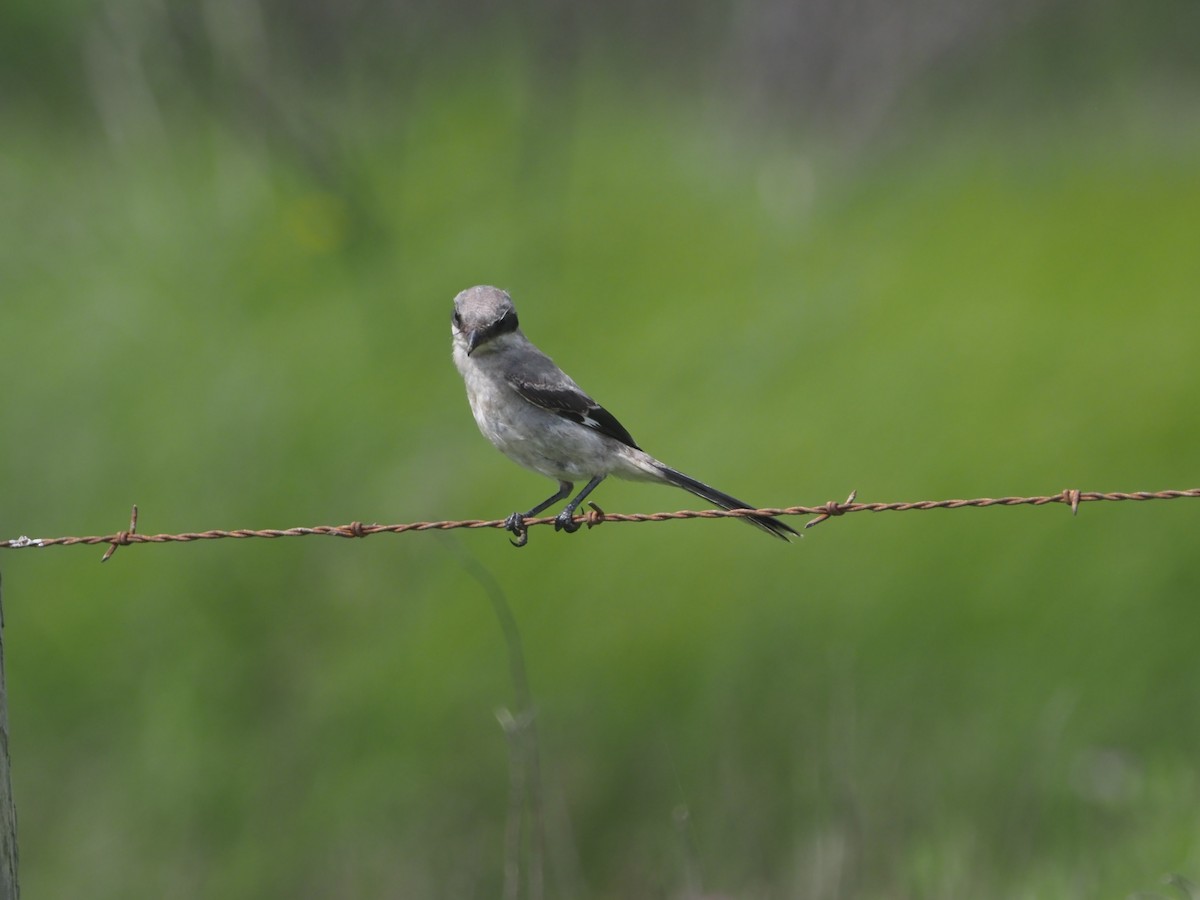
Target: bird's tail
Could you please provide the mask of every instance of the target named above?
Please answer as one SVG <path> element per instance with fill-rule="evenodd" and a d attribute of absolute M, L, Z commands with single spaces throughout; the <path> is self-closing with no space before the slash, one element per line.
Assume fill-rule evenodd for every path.
<path fill-rule="evenodd" d="M 656 461 L 654 467 L 662 478 L 671 484 L 681 488 L 725 510 L 758 508 Z M 800 536 L 799 532 L 777 518 L 761 515 L 745 516 L 743 520 L 783 540 L 790 540 L 789 535 Z"/>

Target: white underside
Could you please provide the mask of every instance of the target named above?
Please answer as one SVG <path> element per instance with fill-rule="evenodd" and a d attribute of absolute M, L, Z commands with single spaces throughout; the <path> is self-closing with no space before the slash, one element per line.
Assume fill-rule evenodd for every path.
<path fill-rule="evenodd" d="M 593 429 L 569 420 L 525 400 L 505 380 L 503 374 L 511 365 L 511 357 L 506 359 L 506 354 L 522 352 L 522 344 L 532 352 L 537 352 L 522 336 L 514 333 L 496 341 L 500 346 L 468 356 L 457 339 L 454 346 L 454 360 L 463 377 L 473 415 L 482 434 L 505 455 L 522 466 L 557 481 L 577 482 L 590 480 L 598 475 L 609 475 L 632 480 L 663 480 L 655 460 L 644 452 L 628 446 Z"/>

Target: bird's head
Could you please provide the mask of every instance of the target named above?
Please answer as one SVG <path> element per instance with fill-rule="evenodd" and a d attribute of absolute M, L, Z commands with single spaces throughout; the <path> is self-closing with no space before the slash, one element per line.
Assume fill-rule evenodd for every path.
<path fill-rule="evenodd" d="M 490 286 L 475 286 L 461 292 L 455 298 L 452 319 L 452 337 L 455 344 L 460 347 L 469 355 L 487 348 L 500 337 L 518 331 L 517 313 L 508 293 L 498 288 Z"/>

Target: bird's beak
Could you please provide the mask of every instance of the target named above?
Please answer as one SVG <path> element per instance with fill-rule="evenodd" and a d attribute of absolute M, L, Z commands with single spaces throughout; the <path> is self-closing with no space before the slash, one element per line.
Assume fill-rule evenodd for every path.
<path fill-rule="evenodd" d="M 470 356 L 478 344 L 480 333 L 477 328 L 466 333 L 467 343 L 467 355 Z"/>

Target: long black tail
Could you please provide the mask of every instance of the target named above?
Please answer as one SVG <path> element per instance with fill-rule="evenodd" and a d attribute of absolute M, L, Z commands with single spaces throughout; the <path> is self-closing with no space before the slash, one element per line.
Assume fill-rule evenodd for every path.
<path fill-rule="evenodd" d="M 756 509 L 754 505 L 746 503 L 658 462 L 656 467 L 668 482 L 689 492 L 723 509 Z M 743 520 L 783 540 L 790 540 L 789 535 L 800 536 L 799 532 L 777 518 L 757 515 L 744 517 Z"/>

